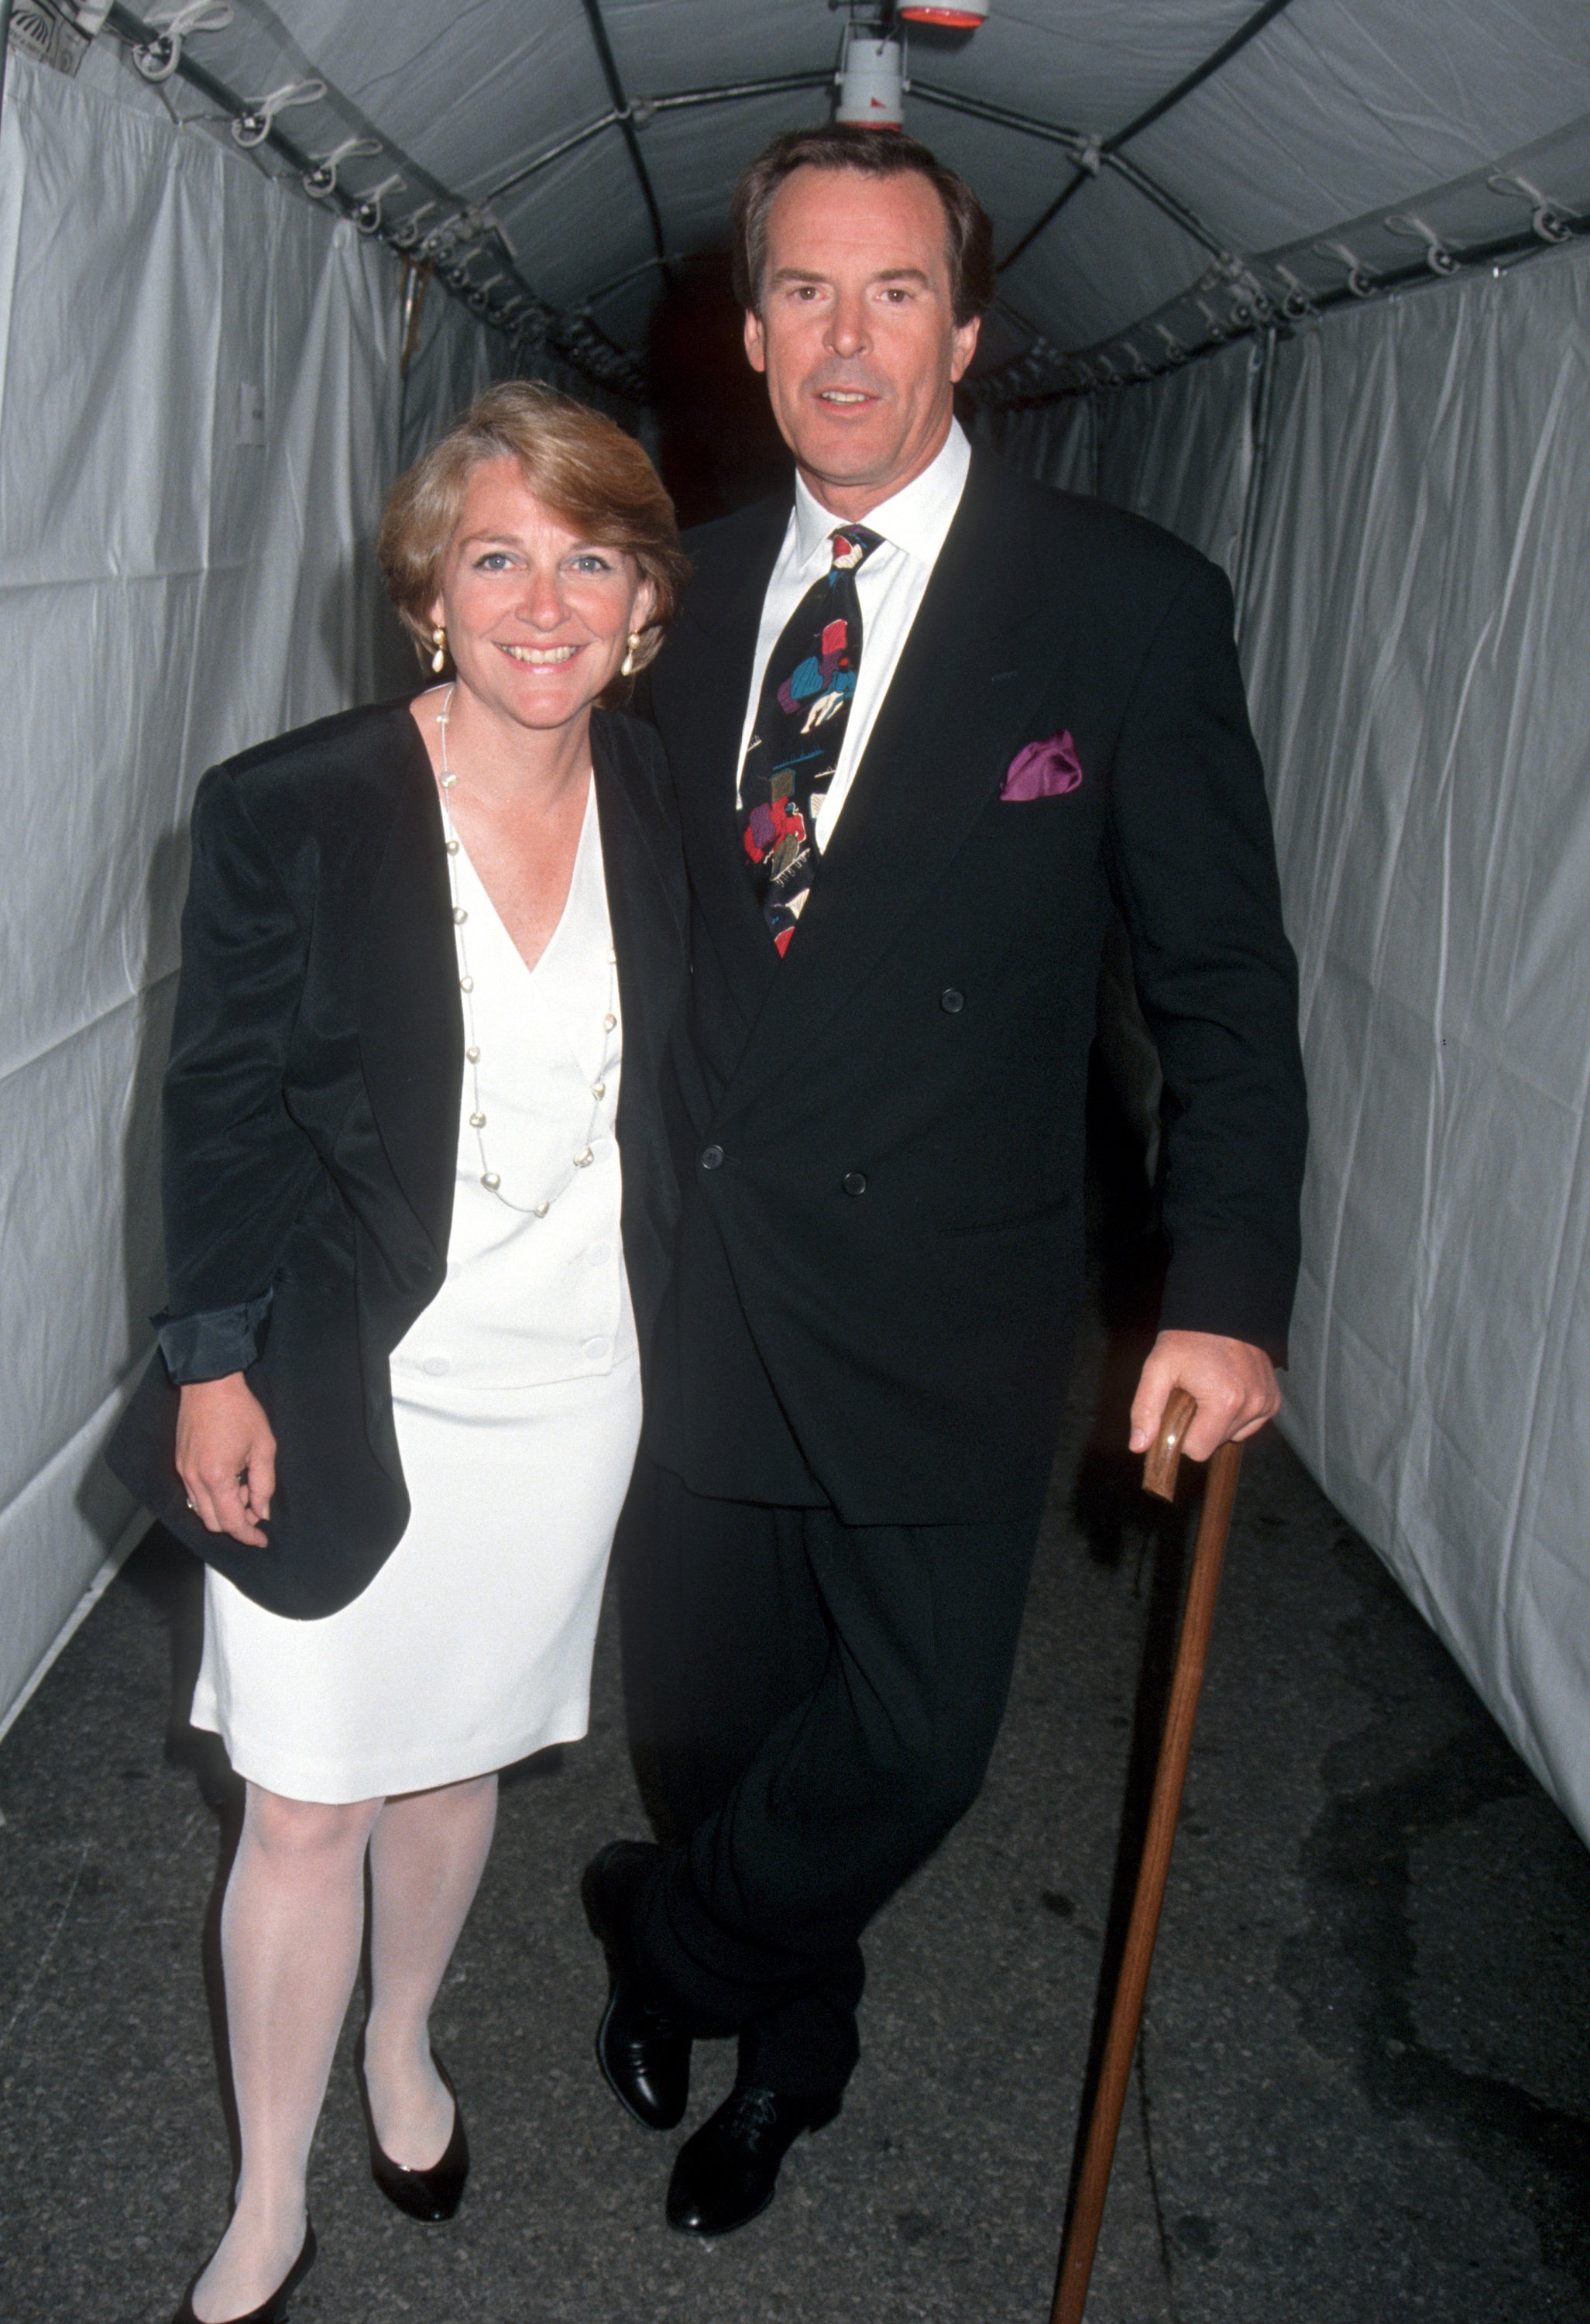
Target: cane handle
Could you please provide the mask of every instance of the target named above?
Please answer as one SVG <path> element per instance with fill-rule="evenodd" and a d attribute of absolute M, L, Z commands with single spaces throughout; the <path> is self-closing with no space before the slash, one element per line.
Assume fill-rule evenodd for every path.
<path fill-rule="evenodd" d="M 1197 1415 L 1197 1402 L 1186 1388 L 1179 1387 L 1172 1390 L 1163 1409 L 1158 1434 L 1144 1459 L 1143 1484 L 1145 1491 L 1167 1501 L 1172 1500 L 1185 1436 Z"/>

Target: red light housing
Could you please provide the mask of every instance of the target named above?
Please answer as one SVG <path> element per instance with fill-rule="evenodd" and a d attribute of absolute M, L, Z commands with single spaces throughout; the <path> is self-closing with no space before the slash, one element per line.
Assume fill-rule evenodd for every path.
<path fill-rule="evenodd" d="M 954 29 L 975 30 L 987 22 L 988 0 L 907 0 L 897 11 L 904 20 L 925 25 Z"/>

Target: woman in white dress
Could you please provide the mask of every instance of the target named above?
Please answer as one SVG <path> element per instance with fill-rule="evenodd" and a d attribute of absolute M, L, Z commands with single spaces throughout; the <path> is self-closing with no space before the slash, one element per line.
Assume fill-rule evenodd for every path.
<path fill-rule="evenodd" d="M 661 1287 L 672 1201 L 655 1085 L 684 974 L 683 885 L 665 767 L 652 733 L 612 706 L 657 645 L 684 578 L 670 503 L 641 450 L 610 421 L 544 389 L 516 382 L 493 388 L 392 492 L 380 544 L 388 589 L 441 682 L 413 699 L 326 720 L 213 770 L 200 790 L 166 1111 L 167 1305 L 157 1357 L 112 1451 L 120 1471 L 207 1562 L 204 1656 L 191 1716 L 223 1737 L 247 1797 L 221 1929 L 242 2157 L 231 2225 L 179 2311 L 179 2319 L 280 2319 L 315 2254 L 305 2195 L 308 2153 L 359 1961 L 369 1860 L 372 1986 L 360 2082 L 377 2183 L 414 2218 L 451 2217 L 468 2166 L 454 2089 L 428 2047 L 427 2016 L 488 1856 L 500 1766 L 585 1732 L 593 1647 L 608 1554 L 639 1438 L 641 1337 Z"/>

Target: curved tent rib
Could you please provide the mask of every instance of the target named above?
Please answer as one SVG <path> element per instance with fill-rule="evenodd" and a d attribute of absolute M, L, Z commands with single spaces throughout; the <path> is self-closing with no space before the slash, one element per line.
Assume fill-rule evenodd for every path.
<path fill-rule="evenodd" d="M 1075 130 L 1037 119 L 1013 108 L 967 97 L 959 92 L 913 78 L 912 95 L 937 106 L 1070 148 L 1076 161 L 1080 180 L 1085 181 L 1104 166 L 1113 167 L 1131 185 L 1212 254 L 1224 256 L 1224 247 L 1191 209 L 1141 166 L 1126 161 L 1116 150 Z M 1009 261 L 1004 261 L 996 272 L 1002 272 Z"/>
<path fill-rule="evenodd" d="M 1227 41 L 1162 97 L 1118 131 L 1098 142 L 1096 151 L 1100 160 L 1112 159 L 1140 134 L 1166 115 L 1239 53 L 1290 5 L 1290 0 L 1264 0 L 1250 18 Z M 1071 180 L 998 263 L 999 272 L 1006 271 L 1047 228 L 1097 171 L 1097 163 L 1080 164 Z"/>
<path fill-rule="evenodd" d="M 666 268 L 667 264 L 666 238 L 657 192 L 641 147 L 632 108 L 613 54 L 600 0 L 582 0 L 593 38 L 615 109 L 611 119 L 622 133 L 647 211 L 657 260 Z"/>

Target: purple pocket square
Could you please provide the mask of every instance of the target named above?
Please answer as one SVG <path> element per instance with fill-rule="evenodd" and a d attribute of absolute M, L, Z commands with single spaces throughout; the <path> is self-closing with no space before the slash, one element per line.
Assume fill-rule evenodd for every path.
<path fill-rule="evenodd" d="M 1026 801 L 1069 793 L 1082 784 L 1083 771 L 1070 732 L 1064 730 L 1057 735 L 1025 745 L 1011 761 L 998 797 L 1005 801 Z"/>

